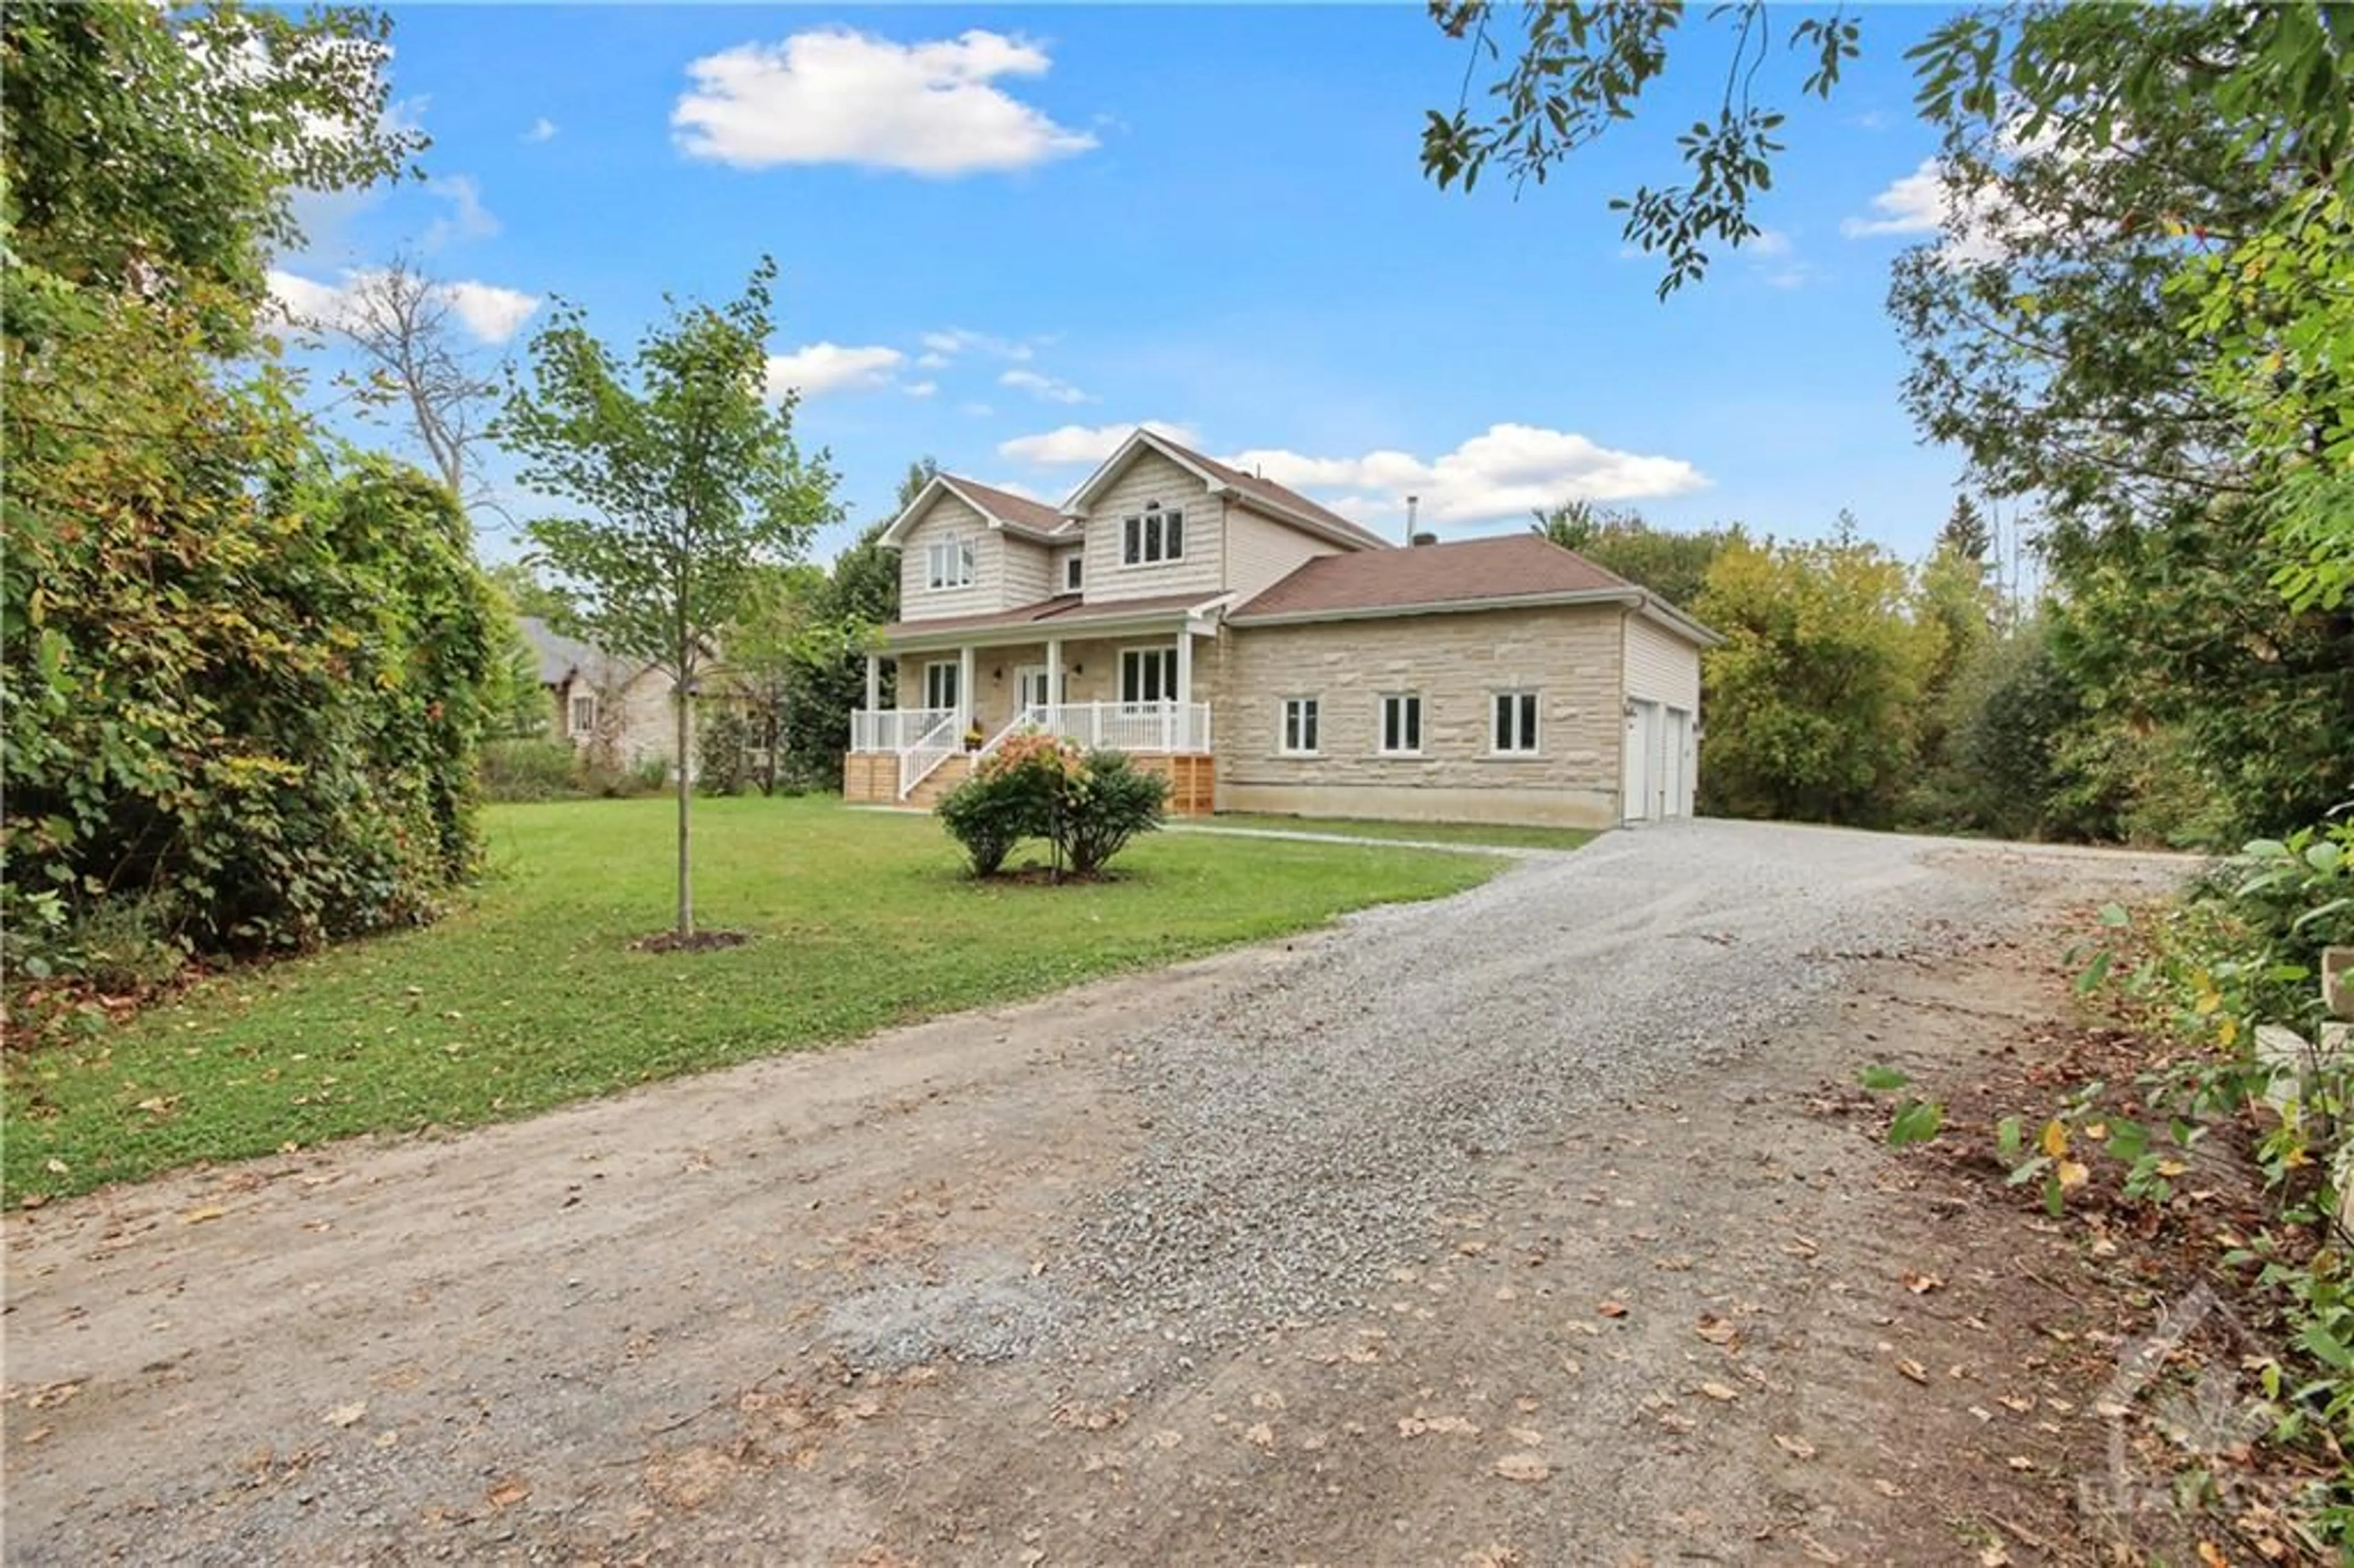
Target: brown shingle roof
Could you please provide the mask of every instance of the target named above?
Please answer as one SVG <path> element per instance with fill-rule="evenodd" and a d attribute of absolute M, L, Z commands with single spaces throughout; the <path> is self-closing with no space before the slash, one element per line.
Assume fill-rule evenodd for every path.
<path fill-rule="evenodd" d="M 1386 547 L 1392 543 L 1288 487 L 1236 469 L 1197 452 L 1155 430 L 1150 433 L 1176 452 L 1244 494 L 1310 516 L 1373 547 Z"/>
<path fill-rule="evenodd" d="M 952 486 L 968 493 L 968 499 L 1001 521 L 1042 533 L 1053 533 L 1063 527 L 1065 520 L 1058 508 L 960 476 L 942 475 Z"/>
<path fill-rule="evenodd" d="M 1582 592 L 1639 591 L 1633 584 L 1539 536 L 1527 535 L 1325 556 L 1310 561 L 1229 614 L 1231 619 L 1397 609 Z"/>
<path fill-rule="evenodd" d="M 1065 595 L 1004 610 L 965 616 L 934 618 L 894 623 L 884 628 L 884 635 L 890 640 L 956 631 L 1005 629 L 1037 624 L 1057 630 L 1063 627 L 1189 609 L 1211 601 L 1218 596 L 1198 591 L 1086 603 L 1076 595 Z"/>

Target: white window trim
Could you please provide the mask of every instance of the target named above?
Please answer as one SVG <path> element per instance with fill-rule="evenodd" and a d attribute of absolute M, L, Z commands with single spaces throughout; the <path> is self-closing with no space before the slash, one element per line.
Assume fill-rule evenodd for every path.
<path fill-rule="evenodd" d="M 1139 708 L 1156 702 L 1174 703 L 1179 700 L 1176 690 L 1177 661 L 1175 642 L 1123 646 L 1119 652 L 1115 690 L 1118 702 L 1124 707 Z M 1159 699 L 1129 696 L 1129 683 L 1128 679 L 1131 656 L 1154 655 L 1161 660 L 1166 694 Z"/>
<path fill-rule="evenodd" d="M 1493 758 L 1518 760 L 1541 758 L 1544 727 L 1543 694 L 1540 688 L 1514 687 L 1494 689 L 1489 694 L 1487 721 L 1489 731 L 1489 756 Z M 1497 701 L 1504 697 L 1534 699 L 1531 710 L 1533 733 L 1526 736 L 1515 735 L 1514 738 L 1526 743 L 1509 748 L 1498 745 Z M 1519 705 L 1516 701 L 1514 708 L 1516 725 Z"/>
<path fill-rule="evenodd" d="M 1063 563 L 1063 593 L 1082 593 L 1084 581 L 1084 553 L 1076 552 L 1066 556 Z"/>
<path fill-rule="evenodd" d="M 1293 758 L 1317 758 L 1322 755 L 1320 747 L 1321 731 L 1320 696 L 1311 694 L 1286 695 L 1279 700 L 1276 742 L 1278 756 Z M 1305 704 L 1313 711 L 1314 744 L 1303 748 L 1290 746 L 1292 712 L 1295 705 Z"/>
<path fill-rule="evenodd" d="M 1163 507 L 1155 500 L 1136 513 L 1121 517 L 1119 548 L 1119 567 L 1123 570 L 1145 569 L 1183 562 L 1187 539 L 1186 514 L 1183 507 Z M 1148 516 L 1161 522 L 1161 554 L 1149 557 L 1144 554 L 1145 539 L 1143 524 Z M 1178 525 L 1179 547 L 1172 553 L 1166 549 L 1166 525 L 1172 518 Z M 1137 536 L 1137 558 L 1130 558 L 1128 546 L 1131 528 Z"/>
<path fill-rule="evenodd" d="M 1377 693 L 1375 700 L 1375 754 L 1386 758 L 1417 758 L 1426 755 L 1422 743 L 1427 716 L 1421 692 L 1416 691 Z M 1416 744 L 1409 747 L 1392 748 L 1387 745 L 1389 709 L 1392 703 L 1414 704 Z"/>
<path fill-rule="evenodd" d="M 928 543 L 926 553 L 927 586 L 928 591 L 950 591 L 974 586 L 977 580 L 977 550 L 972 541 L 960 534 Z M 944 575 L 939 567 L 942 551 L 950 551 L 951 570 Z"/>
<path fill-rule="evenodd" d="M 567 703 L 567 720 L 568 733 L 575 737 L 592 736 L 595 732 L 598 719 L 599 703 L 597 695 L 593 691 L 570 694 Z M 580 720 L 580 707 L 584 703 L 588 705 L 588 717 L 585 726 Z"/>
<path fill-rule="evenodd" d="M 928 710 L 941 709 L 953 710 L 960 706 L 962 694 L 958 691 L 947 704 L 933 703 L 935 685 L 932 672 L 943 668 L 950 671 L 949 683 L 952 687 L 960 682 L 961 673 L 961 659 L 928 661 L 924 665 L 923 687 L 924 707 Z"/>

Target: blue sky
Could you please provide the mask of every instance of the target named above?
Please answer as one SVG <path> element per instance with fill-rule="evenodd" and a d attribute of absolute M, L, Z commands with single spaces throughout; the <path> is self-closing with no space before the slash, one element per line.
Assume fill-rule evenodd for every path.
<path fill-rule="evenodd" d="M 1756 212 L 1771 237 L 1662 304 L 1654 260 L 1625 255 L 1608 196 L 1677 177 L 1671 134 L 1714 104 L 1725 47 L 1693 18 L 1681 59 L 1639 119 L 1519 198 L 1498 178 L 1468 197 L 1430 186 L 1416 164 L 1422 111 L 1454 102 L 1467 57 L 1413 5 L 1369 7 L 589 8 L 396 7 L 394 97 L 431 138 L 427 184 L 304 204 L 310 246 L 279 260 L 281 291 L 316 310 L 346 275 L 404 248 L 451 285 L 487 360 L 518 350 L 553 295 L 579 302 L 608 339 L 628 343 L 672 293 L 729 296 L 763 250 L 781 264 L 775 376 L 802 387 L 799 433 L 832 452 L 851 520 L 818 542 L 821 559 L 887 507 L 898 473 L 919 453 L 980 479 L 1060 500 L 1128 426 L 1152 419 L 1394 532 L 1408 492 L 1447 538 L 1522 527 L 1531 503 L 1588 494 L 1676 526 L 1736 521 L 1788 537 L 1818 535 L 1851 507 L 1867 535 L 1917 556 L 1948 510 L 1959 460 L 1920 444 L 1896 397 L 1904 361 L 1882 304 L 1893 257 L 1932 235 L 1935 204 L 1902 54 L 1941 13 L 1889 7 L 1865 14 L 1865 55 L 1829 105 L 1794 103 L 1776 187 Z M 1781 54 L 1786 101 L 1804 69 Z M 514 553 L 493 527 L 485 554 Z"/>

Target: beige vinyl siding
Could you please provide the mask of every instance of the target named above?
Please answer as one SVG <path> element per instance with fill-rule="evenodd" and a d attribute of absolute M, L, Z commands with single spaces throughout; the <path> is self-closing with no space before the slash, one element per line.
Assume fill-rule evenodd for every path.
<path fill-rule="evenodd" d="M 984 613 L 1007 608 L 1030 599 L 1007 598 L 1005 564 L 1008 539 L 991 529 L 981 514 L 954 493 L 942 490 L 901 542 L 901 617 L 907 620 Z M 936 590 L 928 588 L 928 546 L 956 534 L 972 540 L 976 555 L 974 584 L 964 588 Z"/>
<path fill-rule="evenodd" d="M 998 531 L 991 535 L 991 545 L 1002 556 L 1002 589 L 1004 606 L 1010 607 L 1038 602 L 1060 590 L 1053 584 L 1049 547 Z"/>
<path fill-rule="evenodd" d="M 1225 629 L 1220 660 L 1196 660 L 1197 684 L 1205 662 L 1214 662 L 1215 736 L 1221 808 L 1605 825 L 1617 821 L 1622 723 L 1622 614 L 1616 606 L 1575 606 L 1369 619 L 1290 626 Z M 1490 749 L 1492 694 L 1522 689 L 1541 692 L 1540 747 L 1535 756 L 1498 758 Z M 1379 696 L 1409 691 L 1422 695 L 1422 756 L 1410 758 L 1379 756 Z M 1288 758 L 1278 754 L 1282 702 L 1294 695 L 1319 699 L 1320 756 Z"/>
<path fill-rule="evenodd" d="M 1087 522 L 1084 596 L 1090 604 L 1197 591 L 1206 600 L 1221 592 L 1223 503 L 1209 494 L 1205 484 L 1157 451 L 1146 450 L 1090 506 Z M 1123 565 L 1122 520 L 1157 500 L 1162 508 L 1184 511 L 1183 556 L 1178 561 L 1132 567 Z"/>
<path fill-rule="evenodd" d="M 1625 658 L 1627 695 L 1654 701 L 1691 713 L 1698 712 L 1700 698 L 1700 652 L 1694 645 L 1638 614 L 1625 616 Z"/>
<path fill-rule="evenodd" d="M 1340 546 L 1240 505 L 1227 507 L 1224 524 L 1226 557 L 1225 588 L 1235 591 L 1241 603 L 1284 577 L 1313 557 L 1340 553 Z"/>

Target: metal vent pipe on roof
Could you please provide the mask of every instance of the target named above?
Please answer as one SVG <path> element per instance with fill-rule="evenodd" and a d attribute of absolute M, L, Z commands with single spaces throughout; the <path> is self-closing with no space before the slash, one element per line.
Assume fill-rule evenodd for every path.
<path fill-rule="evenodd" d="M 1410 494 L 1406 498 L 1406 521 L 1405 524 L 1406 543 L 1411 547 L 1416 542 L 1416 520 L 1419 499 L 1418 495 Z"/>

